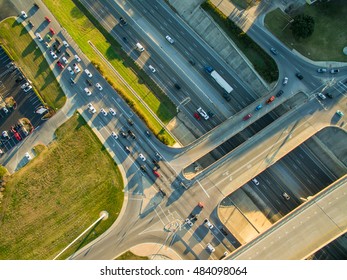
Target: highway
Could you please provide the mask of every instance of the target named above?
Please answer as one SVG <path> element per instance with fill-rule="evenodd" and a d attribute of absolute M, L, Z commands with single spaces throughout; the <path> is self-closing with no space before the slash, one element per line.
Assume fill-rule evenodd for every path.
<path fill-rule="evenodd" d="M 49 24 L 56 30 L 60 39 L 66 38 L 70 45 L 69 49 L 72 54 L 78 53 L 82 60 L 79 64 L 82 71 L 78 74 L 75 85 L 70 84 L 71 74 L 65 69 L 61 72 L 43 45 L 38 41 L 39 48 L 44 52 L 69 100 L 79 110 L 110 153 L 121 166 L 125 174 L 125 201 L 123 213 L 112 227 L 99 238 L 72 256 L 71 259 L 112 259 L 137 244 L 154 242 L 171 247 L 184 259 L 219 259 L 225 251 L 231 252 L 241 244 L 231 235 L 225 236 L 219 231 L 222 226 L 216 213 L 218 204 L 224 198 L 280 159 L 322 128 L 330 125 L 337 108 L 345 111 L 345 98 L 339 95 L 339 102 L 322 102 L 310 95 L 304 103 L 280 117 L 228 154 L 199 174 L 191 181 L 183 178 L 182 169 L 187 166 L 229 139 L 295 94 L 300 87 L 306 88 L 309 84 L 313 87 L 311 80 L 305 77 L 304 83 L 288 84 L 287 88 L 290 93 L 274 101 L 258 112 L 248 121 L 242 121 L 245 112 L 254 111 L 255 105 L 266 100 L 266 96 L 256 102 L 252 102 L 242 111 L 213 128 L 202 137 L 187 147 L 174 149 L 165 146 L 153 137 L 148 137 L 145 133 L 146 128 L 141 121 L 102 78 L 56 21 Z M 175 50 L 183 51 L 186 43 L 174 30 L 179 30 L 180 23 L 171 24 L 169 29 L 161 31 L 160 36 L 146 35 L 140 30 L 138 34 L 128 27 L 134 24 L 118 7 L 116 11 L 105 2 L 106 9 L 97 6 L 98 11 L 112 11 L 112 16 L 107 18 L 118 39 L 127 34 L 132 44 L 140 38 L 147 51 L 138 58 L 143 62 L 158 55 L 158 59 L 163 59 L 163 52 L 158 50 L 162 47 L 168 52 L 174 52 L 179 61 L 180 55 Z M 42 6 L 36 14 L 30 14 L 30 18 L 38 27 L 40 32 L 47 32 L 47 26 L 42 24 L 44 14 L 51 14 Z M 198 202 L 203 202 L 205 206 L 192 228 L 184 222 L 192 211 L 196 211 Z M 87 67 L 93 75 L 91 90 L 93 95 L 87 96 L 84 91 L 87 76 L 83 71 Z M 129 136 L 112 139 L 111 131 L 118 133 L 122 130 L 128 132 L 129 128 L 136 136 L 135 140 Z M 139 14 L 134 13 L 133 18 L 143 26 L 156 19 L 152 15 L 144 21 Z M 181 39 L 173 47 L 163 38 L 169 30 L 172 37 Z M 117 116 L 103 116 L 100 112 L 101 108 L 115 108 Z M 120 15 L 126 18 L 129 26 L 113 28 Z M 154 165 L 152 159 L 157 160 L 160 167 L 160 178 L 155 177 L 152 171 Z M 86 108 L 90 101 L 98 112 L 92 115 Z M 217 250 L 211 254 L 206 250 L 206 243 L 211 243 Z M 205 46 L 197 48 L 200 57 L 207 57 Z M 215 226 L 211 230 L 202 222 L 207 217 Z M 189 112 L 198 105 L 189 101 L 185 112 Z M 92 7 L 101 3 L 83 1 L 94 14 Z M 170 70 L 166 72 L 166 65 L 162 78 L 175 77 Z M 94 86 L 97 81 L 105 88 L 101 92 Z M 155 42 L 160 41 L 159 45 L 145 41 L 143 37 L 150 38 Z M 345 123 L 338 119 L 335 124 L 345 128 Z M 140 153 L 147 157 L 145 162 L 139 158 Z M 191 67 L 186 61 L 181 63 L 185 68 Z M 185 182 L 190 188 L 186 189 L 179 185 Z M 170 19 L 164 10 L 157 11 Z M 159 187 L 165 191 L 166 197 L 159 192 Z M 138 9 L 146 14 L 146 10 L 139 5 Z M 191 85 L 189 79 L 182 85 Z M 146 171 L 141 170 L 140 165 L 145 165 Z M 129 117 L 135 124 L 128 124 Z M 126 152 L 125 147 L 129 147 L 130 153 Z M 133 1 L 126 4 L 134 5 Z M 157 152 L 162 158 L 156 157 Z M 198 100 L 192 95 L 192 100 Z M 212 64 L 217 65 L 217 60 Z"/>

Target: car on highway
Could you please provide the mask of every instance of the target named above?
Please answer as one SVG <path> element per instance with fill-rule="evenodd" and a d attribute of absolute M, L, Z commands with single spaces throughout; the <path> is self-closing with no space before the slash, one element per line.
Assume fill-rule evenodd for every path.
<path fill-rule="evenodd" d="M 288 83 L 288 77 L 284 77 L 282 84 L 285 85 Z"/>
<path fill-rule="evenodd" d="M 96 110 L 92 104 L 93 103 L 88 103 L 87 108 L 88 106 L 89 111 L 94 114 L 95 112 L 96 114 Z"/>
<path fill-rule="evenodd" d="M 131 152 L 128 146 L 124 146 L 125 151 L 129 154 L 131 153 Z"/>
<path fill-rule="evenodd" d="M 148 66 L 152 73 L 155 73 L 156 71 L 156 69 L 151 65 Z"/>
<path fill-rule="evenodd" d="M 206 248 L 207 248 L 208 251 L 212 253 L 215 252 L 215 248 L 209 243 L 208 243 Z"/>
<path fill-rule="evenodd" d="M 64 63 L 67 64 L 68 64 L 69 60 L 68 62 L 68 59 L 64 56 L 61 58 Z"/>
<path fill-rule="evenodd" d="M 298 79 L 301 80 L 303 79 L 303 75 L 302 74 L 298 72 L 298 73 L 295 74 Z"/>
<path fill-rule="evenodd" d="M 200 115 L 206 120 L 210 119 L 209 118 L 208 114 L 200 107 L 197 109 L 197 113 L 198 111 Z"/>
<path fill-rule="evenodd" d="M 114 116 L 116 115 L 116 111 L 112 108 L 109 108 L 109 113 Z"/>
<path fill-rule="evenodd" d="M 96 87 L 101 91 L 103 90 L 103 87 L 98 83 L 96 83 Z"/>
<path fill-rule="evenodd" d="M 152 171 L 154 175 L 158 178 L 160 177 L 160 175 L 158 171 L 153 169 Z"/>
<path fill-rule="evenodd" d="M 204 224 L 206 224 L 206 226 L 210 229 L 214 228 L 214 227 L 211 223 L 206 217 L 204 220 Z"/>
<path fill-rule="evenodd" d="M 245 115 L 243 118 L 243 120 L 247 120 L 252 117 L 252 114 L 248 113 L 250 114 Z"/>
<path fill-rule="evenodd" d="M 79 73 L 81 71 L 77 64 L 73 64 L 74 69 L 75 73 Z"/>
<path fill-rule="evenodd" d="M 35 33 L 36 38 L 40 41 L 42 41 L 43 40 L 40 34 L 41 33 L 36 32 L 38 33 Z"/>
<path fill-rule="evenodd" d="M 192 221 L 188 218 L 185 220 L 185 224 L 186 224 L 191 227 L 193 226 L 193 225 Z"/>
<path fill-rule="evenodd" d="M 50 23 L 51 21 L 52 20 L 48 17 L 46 16 L 44 17 L 47 22 Z"/>
<path fill-rule="evenodd" d="M 27 160 L 31 160 L 32 158 L 28 152 L 26 152 L 25 155 L 24 155 Z"/>
<path fill-rule="evenodd" d="M 112 130 L 111 135 L 114 139 L 118 139 L 118 135 L 113 131 Z"/>
<path fill-rule="evenodd" d="M 275 97 L 276 96 L 272 96 L 265 102 L 268 104 L 274 101 Z"/>
<path fill-rule="evenodd" d="M 343 117 L 344 115 L 344 113 L 342 111 L 338 110 L 337 109 L 336 113 L 339 117 Z"/>
<path fill-rule="evenodd" d="M 57 59 L 57 55 L 51 50 L 50 49 L 50 53 L 53 58 L 53 59 Z"/>
<path fill-rule="evenodd" d="M 276 95 L 276 97 L 280 97 L 284 92 L 283 90 L 279 90 Z"/>
<path fill-rule="evenodd" d="M 87 75 L 90 79 L 92 76 L 93 76 L 88 69 L 85 69 L 84 71 Z"/>
<path fill-rule="evenodd" d="M 319 73 L 326 73 L 327 71 L 327 69 L 325 68 L 318 68 L 317 71 Z"/>
<path fill-rule="evenodd" d="M 32 86 L 30 85 L 22 90 L 26 93 L 32 89 Z"/>
<path fill-rule="evenodd" d="M 168 35 L 165 36 L 165 37 L 168 42 L 172 44 L 174 43 L 174 40 Z"/>
<path fill-rule="evenodd" d="M 278 53 L 278 51 L 274 48 L 273 47 L 269 50 L 274 54 L 277 55 Z"/>
<path fill-rule="evenodd" d="M 103 107 L 102 109 L 101 107 L 100 112 L 105 116 L 109 115 L 108 114 Z"/>
<path fill-rule="evenodd" d="M 290 196 L 285 192 L 283 192 L 282 195 L 286 200 L 290 200 Z"/>
<path fill-rule="evenodd" d="M 87 88 L 84 88 L 84 90 L 87 95 L 88 96 L 89 96 L 93 93 Z"/>
<path fill-rule="evenodd" d="M 260 105 L 256 106 L 255 111 L 261 110 L 260 109 L 264 106 L 262 104 L 258 104 Z"/>
<path fill-rule="evenodd" d="M 57 64 L 60 69 L 64 69 L 64 65 L 59 61 L 57 61 Z"/>
<path fill-rule="evenodd" d="M 71 75 L 74 75 L 75 73 L 69 65 L 67 68 L 67 69 Z"/>
<path fill-rule="evenodd" d="M 55 30 L 54 32 L 53 28 L 49 28 L 49 30 L 53 36 L 55 34 Z"/>
<path fill-rule="evenodd" d="M 68 45 L 67 40 L 66 42 L 64 39 L 63 44 L 65 47 L 69 47 L 69 43 Z"/>
<path fill-rule="evenodd" d="M 318 97 L 323 100 L 326 99 L 326 96 L 320 92 L 316 94 L 318 95 Z"/>
<path fill-rule="evenodd" d="M 193 115 L 195 119 L 196 118 L 198 120 L 202 119 L 201 118 L 200 115 L 196 112 L 195 111 Z"/>
<path fill-rule="evenodd" d="M 330 72 L 332 74 L 334 74 L 339 73 L 339 69 L 331 69 Z"/>
<path fill-rule="evenodd" d="M 141 153 L 140 152 L 139 156 L 142 161 L 146 161 L 146 160 L 145 156 Z"/>
<path fill-rule="evenodd" d="M 127 24 L 127 23 L 122 16 L 121 18 L 120 16 L 119 20 L 121 24 L 121 25 L 126 26 Z"/>
<path fill-rule="evenodd" d="M 253 178 L 252 181 L 254 184 L 258 186 L 259 185 L 259 181 L 255 178 Z"/>
<path fill-rule="evenodd" d="M 75 56 L 74 54 L 75 59 L 79 62 L 81 61 L 80 57 L 76 54 Z"/>
<path fill-rule="evenodd" d="M 21 11 L 21 17 L 25 19 L 28 17 L 26 13 L 27 12 Z"/>

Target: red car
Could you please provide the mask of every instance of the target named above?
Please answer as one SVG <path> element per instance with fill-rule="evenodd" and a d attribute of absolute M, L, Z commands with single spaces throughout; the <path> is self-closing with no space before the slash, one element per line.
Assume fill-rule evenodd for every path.
<path fill-rule="evenodd" d="M 268 104 L 272 102 L 275 98 L 275 96 L 271 96 L 266 102 Z"/>
<path fill-rule="evenodd" d="M 57 65 L 62 69 L 64 69 L 64 65 L 59 61 L 57 61 Z"/>
<path fill-rule="evenodd" d="M 49 28 L 50 31 L 53 36 L 55 33 L 55 31 L 51 28 Z"/>
<path fill-rule="evenodd" d="M 252 114 L 246 114 L 248 115 L 244 116 L 243 120 L 247 120 L 252 117 Z"/>
<path fill-rule="evenodd" d="M 18 132 L 15 132 L 14 135 L 17 141 L 18 139 L 18 141 L 22 140 L 22 139 Z"/>
<path fill-rule="evenodd" d="M 51 21 L 51 19 L 46 16 L 45 15 L 45 20 L 50 23 Z"/>
<path fill-rule="evenodd" d="M 157 177 L 159 178 L 160 176 L 161 175 L 157 172 L 159 171 L 153 170 L 153 174 Z"/>
<path fill-rule="evenodd" d="M 200 115 L 196 112 L 192 115 L 198 120 L 200 120 Z"/>

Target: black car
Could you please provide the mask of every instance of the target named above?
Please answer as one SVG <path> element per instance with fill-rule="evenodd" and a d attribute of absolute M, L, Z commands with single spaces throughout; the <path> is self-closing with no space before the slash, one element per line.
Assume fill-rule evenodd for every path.
<path fill-rule="evenodd" d="M 296 73 L 296 77 L 300 80 L 304 79 L 303 78 L 302 74 L 300 73 Z"/>
<path fill-rule="evenodd" d="M 155 166 L 155 167 L 159 169 L 160 167 L 157 161 L 156 160 L 152 160 L 152 162 Z"/>
<path fill-rule="evenodd" d="M 146 167 L 145 165 L 141 165 L 140 168 L 143 172 L 147 172 Z"/>
<path fill-rule="evenodd" d="M 136 137 L 134 133 L 130 130 L 128 130 L 128 134 L 134 139 L 136 139 Z"/>
<path fill-rule="evenodd" d="M 28 22 L 30 26 L 30 27 L 34 27 L 34 24 L 29 20 Z"/>
<path fill-rule="evenodd" d="M 222 227 L 221 226 L 220 231 L 221 231 L 223 235 L 227 236 L 228 234 L 226 230 Z"/>
<path fill-rule="evenodd" d="M 132 119 L 128 118 L 127 120 L 130 126 L 131 124 L 131 127 L 134 123 Z"/>
<path fill-rule="evenodd" d="M 127 135 L 124 131 L 120 130 L 119 132 L 122 137 L 126 138 L 127 136 Z"/>
<path fill-rule="evenodd" d="M 23 75 L 20 74 L 15 81 L 17 83 L 21 82 L 24 78 Z"/>
<path fill-rule="evenodd" d="M 174 85 L 177 90 L 180 90 L 181 89 L 180 84 L 179 86 L 176 82 Z"/>
<path fill-rule="evenodd" d="M 189 63 L 194 66 L 196 64 L 194 60 L 193 59 L 189 59 Z"/>
<path fill-rule="evenodd" d="M 212 118 L 214 115 L 215 114 L 211 111 L 207 111 L 207 115 Z"/>
<path fill-rule="evenodd" d="M 59 47 L 60 43 L 61 44 L 59 40 L 56 38 L 55 41 Z"/>
<path fill-rule="evenodd" d="M 35 3 L 33 5 L 38 9 L 39 9 L 39 5 Z"/>
<path fill-rule="evenodd" d="M 325 95 L 331 99 L 333 98 L 333 95 L 330 93 L 326 93 Z"/>
<path fill-rule="evenodd" d="M 275 95 L 278 97 L 280 97 L 284 92 L 285 91 L 282 90 L 278 91 L 279 92 Z"/>
<path fill-rule="evenodd" d="M 119 19 L 119 20 L 122 26 L 123 24 L 124 26 L 128 24 L 127 23 L 121 16 Z"/>
<path fill-rule="evenodd" d="M 70 57 L 72 56 L 68 53 L 70 52 L 65 51 L 65 55 L 68 57 Z"/>
<path fill-rule="evenodd" d="M 93 85 L 91 81 L 88 79 L 86 79 L 86 83 L 90 86 L 92 86 Z"/>
<path fill-rule="evenodd" d="M 166 196 L 166 194 L 160 187 L 159 189 L 160 193 L 164 196 Z"/>
<path fill-rule="evenodd" d="M 130 150 L 128 146 L 124 146 L 125 151 L 128 153 L 130 153 Z"/>
<path fill-rule="evenodd" d="M 147 137 L 150 137 L 151 135 L 149 131 L 147 130 L 146 129 L 145 133 Z"/>

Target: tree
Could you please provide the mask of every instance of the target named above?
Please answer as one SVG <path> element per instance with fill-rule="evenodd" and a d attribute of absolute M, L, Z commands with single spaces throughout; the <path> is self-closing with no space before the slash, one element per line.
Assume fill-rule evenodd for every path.
<path fill-rule="evenodd" d="M 294 17 L 294 20 L 290 28 L 292 31 L 294 37 L 299 38 L 307 38 L 313 34 L 314 30 L 314 25 L 315 23 L 313 17 L 303 14 L 301 14 Z"/>

